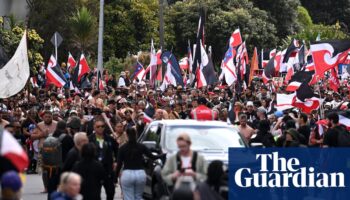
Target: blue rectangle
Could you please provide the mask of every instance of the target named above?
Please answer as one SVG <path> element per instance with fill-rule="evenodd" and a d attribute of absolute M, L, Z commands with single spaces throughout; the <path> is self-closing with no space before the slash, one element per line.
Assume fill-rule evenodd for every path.
<path fill-rule="evenodd" d="M 331 200 L 344 200 L 350 198 L 350 148 L 249 148 L 229 148 L 229 200 L 292 200 L 314 200 L 318 199 Z"/>

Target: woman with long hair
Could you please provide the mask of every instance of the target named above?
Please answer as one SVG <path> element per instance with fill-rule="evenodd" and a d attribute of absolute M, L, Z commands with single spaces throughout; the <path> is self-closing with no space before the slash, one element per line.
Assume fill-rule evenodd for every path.
<path fill-rule="evenodd" d="M 137 200 L 141 200 L 144 187 L 146 183 L 146 174 L 144 170 L 144 155 L 152 159 L 155 159 L 163 157 L 163 155 L 156 156 L 152 155 L 151 151 L 144 145 L 137 142 L 137 134 L 135 128 L 128 128 L 126 131 L 128 139 L 127 143 L 120 147 L 118 154 L 116 175 L 119 176 L 120 171 L 123 166 L 123 171 L 120 178 L 121 186 L 123 194 L 124 200 L 131 200 L 129 199 Z"/>
<path fill-rule="evenodd" d="M 95 160 L 96 154 L 96 148 L 94 144 L 88 143 L 82 147 L 81 155 L 82 159 L 73 166 L 73 171 L 77 173 L 82 177 L 81 192 L 84 200 L 101 200 L 101 193 L 102 183 L 105 177 L 104 169 L 101 163 Z"/>

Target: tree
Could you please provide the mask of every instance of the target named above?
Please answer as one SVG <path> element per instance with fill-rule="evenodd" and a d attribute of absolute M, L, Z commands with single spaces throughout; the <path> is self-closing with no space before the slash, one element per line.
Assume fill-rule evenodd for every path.
<path fill-rule="evenodd" d="M 69 24 L 71 15 L 76 12 L 80 5 L 84 3 L 84 0 L 62 0 L 58 1 L 36 0 L 27 0 L 29 8 L 28 22 L 28 26 L 36 30 L 42 37 L 45 41 L 43 51 L 41 52 L 47 60 L 54 51 L 54 46 L 49 42 L 55 31 L 57 31 L 61 34 L 64 39 L 59 49 L 59 60 L 64 58 L 64 62 L 67 57 L 67 52 L 70 51 L 74 54 L 78 53 L 78 49 L 73 49 L 76 47 L 71 43 L 73 34 L 71 34 L 72 28 Z M 89 0 L 87 5 L 84 4 L 94 15 L 98 7 L 98 0 Z"/>
<path fill-rule="evenodd" d="M 317 24 L 313 24 L 312 20 L 307 10 L 299 5 L 298 10 L 298 22 L 301 26 L 302 28 L 299 32 L 289 36 L 286 38 L 282 40 L 282 45 L 285 49 L 289 44 L 293 37 L 294 38 L 304 41 L 308 44 L 316 39 L 316 38 L 319 34 L 322 40 L 333 39 L 345 39 L 350 37 L 342 30 L 342 29 L 339 23 L 338 22 L 332 25 Z"/>
<path fill-rule="evenodd" d="M 350 16 L 350 1 L 346 0 L 321 0 L 323 1 L 315 0 L 301 0 L 301 4 L 308 10 L 315 24 L 316 23 L 322 23 L 327 25 L 331 25 L 336 23 L 336 21 L 340 23 L 345 32 L 349 32 Z"/>
<path fill-rule="evenodd" d="M 312 19 L 311 18 L 308 12 L 304 7 L 300 6 L 298 6 L 298 22 L 302 29 L 307 28 L 313 25 Z"/>
<path fill-rule="evenodd" d="M 319 24 L 313 25 L 296 34 L 290 36 L 283 40 L 284 47 L 288 46 L 292 38 L 294 38 L 298 39 L 302 41 L 304 40 L 307 43 L 317 40 L 316 39 L 319 33 L 320 35 L 321 40 L 334 39 L 348 39 L 349 37 L 346 33 L 341 30 L 341 26 L 337 23 L 333 25 L 325 25 Z"/>
<path fill-rule="evenodd" d="M 72 39 L 73 43 L 81 52 L 85 52 L 89 54 L 94 53 L 95 53 L 96 48 L 93 48 L 93 45 L 96 44 L 97 36 L 97 28 L 96 30 L 97 24 L 96 19 L 91 13 L 84 5 L 80 10 L 76 10 L 78 11 L 71 17 L 70 22 L 72 29 L 73 38 Z"/>
<path fill-rule="evenodd" d="M 269 21 L 274 22 L 272 23 L 276 26 L 277 32 L 277 36 L 280 38 L 284 38 L 288 35 L 293 34 L 297 32 L 299 28 L 299 26 L 297 22 L 297 9 L 300 4 L 299 0 L 253 0 L 254 4 L 255 5 L 259 8 L 268 12 L 269 17 Z"/>
<path fill-rule="evenodd" d="M 11 29 L 6 29 L 2 27 L 0 27 L 0 47 L 2 47 L 4 51 L 8 58 L 11 58 L 12 56 L 15 52 L 24 33 L 24 27 L 21 27 L 17 25 L 13 25 L 15 26 Z M 42 49 L 44 41 L 37 33 L 34 29 L 28 29 L 27 32 L 28 55 L 29 64 L 31 67 L 31 71 L 35 73 L 36 73 L 37 69 L 42 65 L 43 59 L 42 55 L 40 54 L 40 50 Z"/>
<path fill-rule="evenodd" d="M 204 8 L 206 12 L 205 41 L 206 45 L 211 45 L 213 52 L 213 59 L 215 63 L 220 63 L 227 48 L 229 37 L 236 28 L 240 28 L 243 39 L 247 41 L 248 49 L 252 50 L 254 46 L 275 47 L 277 43 L 276 32 L 275 26 L 268 21 L 268 16 L 266 12 L 257 8 L 248 0 L 222 0 L 208 0 L 204 1 L 200 4 L 195 0 L 187 0 L 189 1 L 178 2 L 168 7 L 165 14 L 166 27 L 165 31 L 166 45 L 168 49 L 173 49 L 176 55 L 181 57 L 187 52 L 188 40 L 190 40 L 195 43 L 200 8 Z"/>
<path fill-rule="evenodd" d="M 159 40 L 158 35 L 158 0 L 145 0 L 141 1 L 133 0 L 120 0 L 118 1 L 112 1 L 106 4 L 105 9 L 104 51 L 104 61 L 111 57 L 123 58 L 130 54 L 134 54 L 141 50 L 149 50 L 152 37 L 156 44 Z"/>

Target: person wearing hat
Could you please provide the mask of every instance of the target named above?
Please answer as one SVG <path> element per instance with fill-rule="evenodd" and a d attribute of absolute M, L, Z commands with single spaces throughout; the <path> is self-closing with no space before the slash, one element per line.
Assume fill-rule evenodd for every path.
<path fill-rule="evenodd" d="M 118 86 L 119 88 L 124 87 L 126 87 L 125 76 L 126 78 L 126 74 L 123 70 L 120 74 L 120 76 L 118 82 Z"/>
<path fill-rule="evenodd" d="M 72 105 L 75 106 L 80 107 L 82 103 L 82 98 L 81 100 L 82 95 L 79 93 L 75 93 L 73 94 L 74 98 L 74 101 L 73 99 Z"/>
<path fill-rule="evenodd" d="M 21 189 L 22 187 L 22 182 L 20 178 L 20 177 L 16 171 L 8 171 L 1 176 L 1 195 L 0 199 L 3 200 L 20 200 L 22 195 Z"/>
<path fill-rule="evenodd" d="M 291 128 L 287 130 L 285 136 L 285 140 L 283 144 L 283 147 L 299 147 L 301 145 L 300 142 L 300 134 L 296 129 L 292 128 Z"/>
<path fill-rule="evenodd" d="M 327 112 L 327 110 L 331 110 L 332 108 L 332 103 L 330 102 L 326 102 L 324 106 L 324 108 Z"/>
<path fill-rule="evenodd" d="M 207 100 L 203 97 L 199 97 L 198 99 L 198 103 L 199 105 L 191 111 L 191 119 L 202 120 L 216 120 L 218 117 L 218 113 L 214 111 L 206 106 L 207 102 Z"/>
<path fill-rule="evenodd" d="M 334 94 L 333 92 L 333 100 L 331 102 L 333 108 L 336 108 L 341 105 L 342 101 L 341 96 L 340 98 L 340 94 L 335 92 Z"/>

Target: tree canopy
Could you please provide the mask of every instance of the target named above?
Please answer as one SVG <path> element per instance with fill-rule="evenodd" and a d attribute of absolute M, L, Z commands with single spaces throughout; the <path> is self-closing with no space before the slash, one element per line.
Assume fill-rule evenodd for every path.
<path fill-rule="evenodd" d="M 320 33 L 322 39 L 335 38 L 348 38 L 348 31 L 347 26 L 350 21 L 350 3 L 346 0 L 334 1 L 298 0 L 170 0 L 163 0 L 164 6 L 165 49 L 173 51 L 178 58 L 187 54 L 188 41 L 195 43 L 200 9 L 204 9 L 206 15 L 205 38 L 205 45 L 212 46 L 213 58 L 215 65 L 220 63 L 226 49 L 230 35 L 236 28 L 240 28 L 243 40 L 245 40 L 248 47 L 248 52 L 251 53 L 254 46 L 262 48 L 269 48 L 284 47 L 287 40 L 289 44 L 291 38 L 297 38 L 307 41 L 312 41 Z M 66 60 L 68 50 L 76 57 L 81 51 L 89 52 L 89 60 L 95 63 L 97 54 L 97 39 L 99 4 L 99 0 L 65 0 L 57 1 L 35 0 L 28 0 L 30 9 L 28 26 L 39 33 L 45 41 L 44 47 L 41 51 L 46 60 L 54 50 L 53 46 L 49 41 L 56 30 L 63 36 L 64 40 L 59 49 L 60 62 Z M 104 11 L 104 60 L 107 67 L 114 73 L 131 64 L 131 56 L 136 54 L 140 51 L 149 51 L 152 38 L 155 45 L 159 49 L 159 0 L 106 0 Z"/>
<path fill-rule="evenodd" d="M 8 29 L 2 26 L 3 19 L 0 17 L 0 47 L 2 47 L 6 56 L 9 60 L 15 52 L 22 37 L 25 30 L 23 26 L 14 22 L 13 27 Z M 41 52 L 44 42 L 44 41 L 37 32 L 33 29 L 29 29 L 27 32 L 28 55 L 29 64 L 31 68 L 31 73 L 36 73 L 38 68 L 40 67 L 43 62 L 43 58 L 40 52 Z"/>

